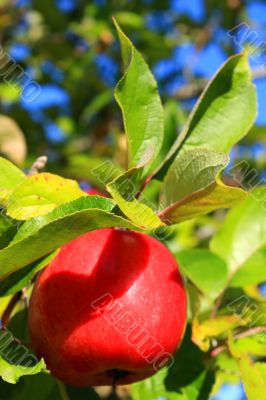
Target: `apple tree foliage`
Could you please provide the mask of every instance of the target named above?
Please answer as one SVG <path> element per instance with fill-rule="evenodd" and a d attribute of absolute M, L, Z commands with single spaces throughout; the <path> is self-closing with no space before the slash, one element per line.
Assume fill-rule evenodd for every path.
<path fill-rule="evenodd" d="M 46 369 L 44 359 L 29 365 L 16 356 L 22 347 L 29 357 L 33 356 L 27 347 L 28 339 L 26 322 L 27 304 L 36 273 L 47 265 L 59 247 L 88 231 L 106 227 L 121 227 L 146 233 L 161 239 L 175 255 L 185 279 L 189 302 L 187 330 L 182 344 L 175 356 L 175 363 L 146 380 L 133 385 L 117 395 L 135 400 L 150 400 L 161 398 L 172 400 L 208 400 L 224 382 L 242 382 L 249 400 L 266 399 L 266 302 L 256 287 L 266 279 L 266 187 L 260 186 L 250 192 L 233 179 L 228 179 L 230 152 L 233 146 L 248 133 L 256 117 L 256 95 L 246 54 L 233 56 L 219 69 L 198 100 L 177 138 L 173 140 L 177 110 L 174 103 L 164 108 L 158 94 L 156 82 L 143 56 L 115 22 L 121 46 L 124 74 L 115 88 L 114 96 L 122 112 L 127 143 L 126 168 L 106 159 L 91 160 L 88 174 L 94 184 L 108 193 L 110 197 L 89 196 L 81 190 L 77 181 L 46 172 L 28 176 L 5 158 L 0 158 L 0 307 L 3 317 L 11 310 L 8 326 L 0 330 L 0 400 L 99 399 L 101 394 L 92 388 L 80 389 L 65 386 L 54 379 Z M 195 232 L 203 219 L 212 232 L 204 243 L 198 246 Z M 16 296 L 24 298 L 11 308 Z M 183 246 L 176 246 L 178 236 Z"/>

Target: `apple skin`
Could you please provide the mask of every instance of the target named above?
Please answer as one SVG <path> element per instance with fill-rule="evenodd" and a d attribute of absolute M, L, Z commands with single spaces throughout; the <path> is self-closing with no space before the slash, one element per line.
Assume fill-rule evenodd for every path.
<path fill-rule="evenodd" d="M 89 195 L 96 195 L 106 197 L 105 194 L 104 194 L 99 190 L 95 188 L 92 187 L 84 191 Z"/>
<path fill-rule="evenodd" d="M 84 234 L 61 248 L 59 253 L 39 276 L 30 299 L 29 314 L 29 329 L 32 347 L 39 357 L 44 357 L 47 366 L 56 377 L 68 384 L 75 386 L 90 386 L 120 384 L 127 384 L 144 379 L 154 374 L 161 365 L 155 358 L 161 354 L 173 354 L 182 340 L 186 324 L 186 294 L 176 261 L 168 249 L 157 240 L 147 235 L 117 228 L 98 229 Z M 150 344 L 155 346 L 149 349 Z"/>

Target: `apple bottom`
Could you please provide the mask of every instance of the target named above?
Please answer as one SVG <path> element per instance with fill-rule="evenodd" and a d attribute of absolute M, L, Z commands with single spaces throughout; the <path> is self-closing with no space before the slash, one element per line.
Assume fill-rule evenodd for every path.
<path fill-rule="evenodd" d="M 115 384 L 122 385 L 128 384 L 145 379 L 153 375 L 165 365 L 172 362 L 172 353 L 176 350 L 177 342 L 172 343 L 171 349 L 168 346 L 169 353 L 152 337 L 146 335 L 146 331 L 139 326 L 135 326 L 140 329 L 132 329 L 121 341 L 121 336 L 116 338 L 120 333 L 115 330 L 108 333 L 112 334 L 112 339 L 108 343 L 108 335 L 104 344 L 99 345 L 97 342 L 97 334 L 94 334 L 95 339 L 95 343 L 91 342 L 91 348 L 88 348 L 86 341 L 86 336 L 91 337 L 92 333 L 83 326 L 82 332 L 78 330 L 70 335 L 60 347 L 56 349 L 44 337 L 36 343 L 31 342 L 39 358 L 46 353 L 45 361 L 48 369 L 50 369 L 55 377 L 70 385 L 79 387 L 113 385 Z M 73 343 L 77 343 L 77 348 L 73 347 Z M 84 349 L 81 354 L 80 348 Z"/>

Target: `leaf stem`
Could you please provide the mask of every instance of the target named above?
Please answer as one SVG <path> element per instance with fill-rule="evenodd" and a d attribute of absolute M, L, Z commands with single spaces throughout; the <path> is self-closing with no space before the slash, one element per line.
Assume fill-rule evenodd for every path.
<path fill-rule="evenodd" d="M 56 380 L 57 382 L 60 393 L 62 400 L 70 400 L 67 392 L 65 384 L 59 380 Z"/>
<path fill-rule="evenodd" d="M 147 177 L 142 186 L 138 192 L 135 197 L 136 197 L 137 200 L 140 196 L 142 192 L 150 182 L 152 180 L 153 176 L 151 175 L 148 177 Z"/>

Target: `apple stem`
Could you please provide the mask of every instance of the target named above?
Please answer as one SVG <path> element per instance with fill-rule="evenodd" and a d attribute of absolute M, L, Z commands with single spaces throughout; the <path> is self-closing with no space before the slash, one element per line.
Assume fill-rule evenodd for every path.
<path fill-rule="evenodd" d="M 60 393 L 62 400 L 70 400 L 67 392 L 66 387 L 63 382 L 59 381 L 61 380 L 56 380 L 57 382 Z"/>
<path fill-rule="evenodd" d="M 112 386 L 112 390 L 110 394 L 107 398 L 107 400 L 118 400 L 120 399 L 116 391 L 116 385 L 115 380 Z"/>

